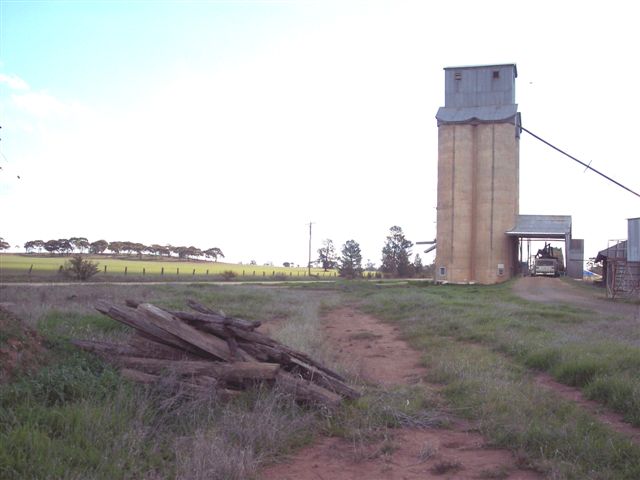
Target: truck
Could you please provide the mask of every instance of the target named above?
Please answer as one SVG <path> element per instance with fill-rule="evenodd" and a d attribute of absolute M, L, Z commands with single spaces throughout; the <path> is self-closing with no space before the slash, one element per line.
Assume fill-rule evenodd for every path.
<path fill-rule="evenodd" d="M 539 249 L 534 259 L 533 266 L 533 275 L 551 276 L 558 277 L 564 270 L 564 264 L 562 252 L 561 248 L 555 248 L 546 242 L 543 249 Z"/>

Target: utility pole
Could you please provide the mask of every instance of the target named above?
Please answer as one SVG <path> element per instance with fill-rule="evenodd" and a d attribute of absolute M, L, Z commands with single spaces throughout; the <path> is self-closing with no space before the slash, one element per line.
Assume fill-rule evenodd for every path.
<path fill-rule="evenodd" d="M 308 251 L 309 255 L 308 260 L 308 275 L 310 278 L 311 274 L 311 260 L 312 230 L 312 226 L 314 222 L 311 222 L 307 225 L 309 225 L 309 246 Z"/>

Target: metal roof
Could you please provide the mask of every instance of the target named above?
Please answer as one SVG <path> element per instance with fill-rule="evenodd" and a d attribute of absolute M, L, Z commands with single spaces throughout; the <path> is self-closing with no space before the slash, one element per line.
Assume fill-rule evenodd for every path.
<path fill-rule="evenodd" d="M 459 66 L 453 67 L 444 67 L 444 70 L 453 70 L 474 69 L 483 69 L 497 67 L 513 67 L 516 78 L 517 76 L 517 67 L 515 63 L 505 63 L 503 64 L 476 65 Z"/>
<path fill-rule="evenodd" d="M 570 234 L 572 221 L 571 216 L 557 215 L 518 215 L 515 226 L 510 230 L 504 233 L 510 236 L 515 236 L 525 238 L 551 238 L 566 239 Z"/>
<path fill-rule="evenodd" d="M 599 262 L 603 260 L 627 260 L 627 241 L 622 241 L 617 243 L 606 249 L 599 251 L 597 256 L 594 262 Z"/>
<path fill-rule="evenodd" d="M 472 121 L 476 121 L 481 123 L 486 122 L 509 122 L 513 120 L 517 114 L 517 104 L 509 105 L 486 106 L 472 107 L 460 107 L 456 108 L 440 107 L 435 117 L 438 121 L 438 125 L 444 124 L 467 123 Z"/>

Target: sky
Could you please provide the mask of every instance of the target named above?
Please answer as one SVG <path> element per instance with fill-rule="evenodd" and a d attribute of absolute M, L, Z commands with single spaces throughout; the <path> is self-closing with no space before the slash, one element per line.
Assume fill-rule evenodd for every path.
<path fill-rule="evenodd" d="M 360 244 L 364 260 L 380 265 L 381 251 L 391 226 L 400 225 L 409 241 L 427 241 L 436 237 L 437 139 L 436 111 L 444 104 L 444 67 L 510 63 L 517 64 L 516 96 L 523 126 L 633 190 L 640 193 L 640 161 L 637 145 L 637 118 L 640 107 L 637 54 L 640 34 L 631 2 L 560 1 L 517 2 L 460 0 L 456 2 L 397 1 L 0 1 L 0 235 L 14 247 L 30 240 L 78 237 L 223 249 L 226 261 L 306 265 L 311 221 L 313 258 L 324 239 L 332 239 L 338 250 L 351 238 Z M 523 133 L 520 144 L 520 214 L 572 215 L 574 238 L 585 238 L 585 257 L 593 257 L 614 240 L 627 238 L 627 218 L 640 217 L 640 198 L 609 182 Z M 426 247 L 415 245 L 414 254 Z"/>

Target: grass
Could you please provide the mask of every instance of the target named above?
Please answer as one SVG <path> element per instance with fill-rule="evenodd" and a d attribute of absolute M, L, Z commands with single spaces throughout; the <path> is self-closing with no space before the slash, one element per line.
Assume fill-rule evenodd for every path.
<path fill-rule="evenodd" d="M 277 327 L 273 336 L 341 370 L 343 366 L 334 364 L 319 328 L 322 311 L 341 305 L 358 303 L 361 308 L 399 326 L 406 338 L 423 353 L 431 381 L 442 384 L 448 410 L 473 420 L 494 445 L 515 450 L 524 463 L 542 470 L 550 478 L 583 479 L 640 479 L 640 449 L 577 407 L 534 385 L 532 371 L 545 370 L 564 382 L 581 387 L 587 395 L 625 414 L 629 421 L 638 423 L 638 373 L 640 340 L 635 323 L 623 318 L 601 316 L 578 308 L 530 303 L 512 296 L 509 284 L 489 287 L 434 286 L 418 282 L 380 286 L 365 282 L 339 282 L 323 286 L 289 285 L 279 288 L 243 286 L 229 287 L 202 284 L 109 286 L 97 284 L 68 287 L 0 287 L 0 300 L 14 302 L 17 313 L 42 334 L 49 351 L 41 366 L 0 386 L 0 478 L 180 478 L 257 479 L 260 467 L 311 441 L 318 432 L 348 438 L 354 459 L 394 452 L 393 427 L 446 426 L 442 401 L 420 385 L 383 390 L 368 388 L 364 396 L 333 411 L 309 411 L 277 391 L 254 390 L 223 406 L 212 396 L 188 401 L 178 396 L 169 380 L 148 389 L 122 380 L 116 371 L 96 358 L 69 345 L 69 338 L 120 340 L 129 335 L 129 329 L 96 314 L 91 306 L 99 297 L 120 301 L 129 298 L 182 309 L 188 297 L 231 315 L 262 321 Z M 504 478 L 504 471 L 479 472 L 480 478 Z M 441 465 L 445 476 L 455 474 L 455 465 Z M 433 453 L 428 444 L 421 455 L 428 459 Z"/>
<path fill-rule="evenodd" d="M 430 380 L 443 384 L 445 396 L 457 412 L 477 421 L 480 429 L 497 445 L 525 452 L 531 461 L 553 478 L 640 478 L 640 448 L 573 405 L 538 387 L 532 380 L 531 368 L 549 371 L 560 381 L 583 388 L 586 395 L 622 412 L 631 423 L 640 426 L 640 379 L 637 374 L 640 346 L 635 337 L 637 326 L 623 318 L 605 317 L 576 308 L 527 302 L 513 296 L 508 284 L 488 287 L 472 286 L 432 286 L 427 288 L 401 287 L 360 293 L 363 310 L 398 324 L 409 341 L 425 353 L 425 364 L 430 368 Z M 606 338 L 602 337 L 603 325 L 619 321 L 619 329 L 609 329 Z"/>
<path fill-rule="evenodd" d="M 193 298 L 230 314 L 270 321 L 302 322 L 302 318 L 317 319 L 316 311 L 328 297 L 309 294 L 313 298 L 301 303 L 287 290 L 207 287 L 171 286 L 116 288 L 104 286 L 79 286 L 72 289 L 50 287 L 46 289 L 6 287 L 1 290 L 3 301 L 13 301 L 31 325 L 37 328 L 48 349 L 47 358 L 34 373 L 20 375 L 10 383 L 0 385 L 0 478 L 184 478 L 255 479 L 259 467 L 311 439 L 318 429 L 319 421 L 315 413 L 295 404 L 291 398 L 276 391 L 253 390 L 230 404 L 223 405 L 213 396 L 187 400 L 177 394 L 170 381 L 150 388 L 125 382 L 115 370 L 94 356 L 78 350 L 69 343 L 70 338 L 94 338 L 111 341 L 124 339 L 129 333 L 128 328 L 93 312 L 92 304 L 100 296 L 123 302 L 125 298 L 134 298 L 182 308 L 187 298 Z M 300 345 L 313 355 L 317 340 Z"/>
<path fill-rule="evenodd" d="M 128 298 L 147 301 L 173 308 L 184 308 L 188 297 L 231 315 L 278 325 L 274 336 L 335 368 L 319 330 L 320 314 L 344 301 L 340 290 L 276 289 L 242 286 L 230 288 L 211 285 L 137 285 L 133 286 L 79 285 L 71 289 L 58 287 L 32 288 L 5 286 L 0 290 L 2 300 L 13 302 L 20 315 L 41 334 L 48 349 L 47 359 L 33 373 L 20 375 L 10 383 L 0 385 L 0 478 L 131 478 L 256 479 L 260 467 L 311 441 L 318 432 L 358 439 L 353 445 L 355 455 L 394 426 L 436 424 L 442 421 L 433 411 L 420 390 L 413 388 L 387 393 L 371 391 L 362 399 L 335 411 L 311 410 L 295 404 L 290 397 L 274 390 L 253 390 L 230 403 L 220 404 L 214 396 L 187 400 L 179 396 L 169 379 L 156 386 L 146 387 L 124 381 L 115 370 L 94 356 L 78 350 L 68 342 L 72 337 L 116 341 L 125 339 L 130 333 L 128 328 L 95 313 L 92 306 L 99 297 L 121 302 Z M 380 450 L 383 454 L 393 448 L 389 442 Z"/>

